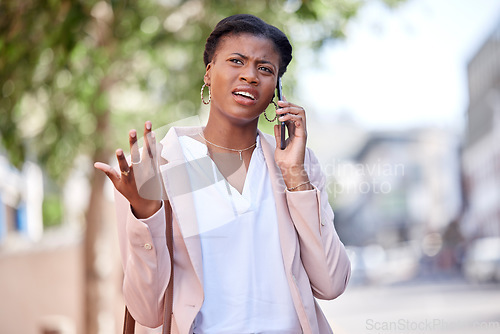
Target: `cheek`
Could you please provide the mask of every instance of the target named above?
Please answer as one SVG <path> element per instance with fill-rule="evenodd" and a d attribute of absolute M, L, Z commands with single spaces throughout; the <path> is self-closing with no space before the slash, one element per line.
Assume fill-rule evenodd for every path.
<path fill-rule="evenodd" d="M 265 93 L 267 100 L 267 101 L 271 102 L 271 100 L 272 100 L 275 93 L 275 89 L 274 85 L 270 85 L 268 89 L 266 89 L 266 95 Z"/>
<path fill-rule="evenodd" d="M 211 82 L 214 87 L 217 91 L 226 91 L 229 89 L 231 80 L 228 77 L 227 73 L 223 73 L 223 74 L 218 73 L 217 75 L 213 75 L 211 79 Z"/>

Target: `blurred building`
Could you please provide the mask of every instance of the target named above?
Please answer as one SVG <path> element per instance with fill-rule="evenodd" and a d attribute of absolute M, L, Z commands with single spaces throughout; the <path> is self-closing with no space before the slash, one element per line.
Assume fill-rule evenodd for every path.
<path fill-rule="evenodd" d="M 44 176 L 40 167 L 32 162 L 26 162 L 21 169 L 14 168 L 0 149 L 0 274 L 0 333 L 30 333 L 85 334 L 86 295 L 93 292 L 87 288 L 86 280 L 88 276 L 85 265 L 85 252 L 81 219 L 83 209 L 88 201 L 88 190 L 84 186 L 89 183 L 84 170 L 72 171 L 64 188 L 64 202 L 67 203 L 64 216 L 57 216 L 59 224 L 48 224 L 47 213 L 51 208 L 47 199 L 51 196 L 50 182 L 44 182 Z M 103 236 L 98 251 L 99 255 L 94 265 L 100 267 L 99 275 L 103 282 L 99 287 L 103 306 L 98 317 L 104 333 L 120 333 L 123 319 L 123 299 L 121 294 L 122 272 L 118 256 L 118 245 L 114 224 L 110 224 L 111 233 Z M 110 209 L 103 213 L 108 221 L 114 221 L 114 207 L 107 197 L 105 204 Z"/>
<path fill-rule="evenodd" d="M 0 246 L 10 236 L 15 238 L 20 237 L 24 237 L 31 241 L 37 241 L 41 238 L 43 230 L 42 210 L 43 194 L 43 179 L 41 169 L 35 164 L 28 162 L 25 163 L 23 169 L 19 171 L 11 165 L 5 156 L 0 154 Z"/>
<path fill-rule="evenodd" d="M 467 113 L 468 119 L 466 137 L 463 153 L 463 169 L 464 173 L 467 203 L 462 221 L 462 228 L 469 239 L 490 236 L 500 236 L 500 22 L 470 61 L 468 65 L 469 102 Z"/>
<path fill-rule="evenodd" d="M 460 210 L 461 200 L 458 136 L 443 129 L 421 129 L 412 131 L 401 131 L 372 133 L 366 140 L 365 144 L 353 157 L 337 170 L 336 180 L 338 184 L 336 188 L 335 197 L 338 203 L 336 225 L 346 243 L 360 246 L 374 244 L 389 248 L 402 243 L 424 240 L 428 234 L 443 231 L 450 222 L 454 220 Z"/>

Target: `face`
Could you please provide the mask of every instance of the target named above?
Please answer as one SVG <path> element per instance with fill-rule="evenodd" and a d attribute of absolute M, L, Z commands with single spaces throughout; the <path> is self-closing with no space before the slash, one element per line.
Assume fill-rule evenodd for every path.
<path fill-rule="evenodd" d="M 257 121 L 258 116 L 262 113 L 272 100 L 277 80 L 280 57 L 274 46 L 273 42 L 265 38 L 245 33 L 241 34 L 224 36 L 219 42 L 213 59 L 207 66 L 204 80 L 206 84 L 210 86 L 212 99 L 210 112 L 212 117 L 224 117 L 234 123 L 243 124 L 253 121 Z"/>

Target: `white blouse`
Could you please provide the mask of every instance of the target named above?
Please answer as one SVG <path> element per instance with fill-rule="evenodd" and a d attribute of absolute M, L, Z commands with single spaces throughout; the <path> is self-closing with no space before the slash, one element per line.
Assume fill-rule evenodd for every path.
<path fill-rule="evenodd" d="M 194 332 L 198 334 L 218 333 L 240 333 L 291 334 L 301 333 L 301 327 L 294 306 L 285 274 L 280 245 L 274 197 L 267 167 L 259 139 L 252 155 L 243 189 L 241 194 L 222 176 L 214 162 L 207 154 L 207 147 L 202 143 L 188 136 L 183 136 L 179 138 L 185 157 L 192 164 L 199 164 L 198 168 L 189 168 L 191 182 L 202 179 L 214 181 L 195 188 L 193 194 L 202 249 L 204 302 L 195 320 Z M 206 175 L 193 175 L 196 173 L 206 173 Z"/>

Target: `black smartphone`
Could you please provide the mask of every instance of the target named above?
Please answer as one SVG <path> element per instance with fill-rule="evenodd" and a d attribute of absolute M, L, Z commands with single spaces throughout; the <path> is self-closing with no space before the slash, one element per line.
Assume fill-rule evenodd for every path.
<path fill-rule="evenodd" d="M 286 146 L 286 142 L 285 135 L 286 127 L 285 122 L 280 122 L 281 131 L 280 132 L 281 134 L 280 149 L 284 150 Z M 282 84 L 281 77 L 278 78 L 277 87 L 277 96 L 279 101 L 283 101 L 282 90 Z"/>

